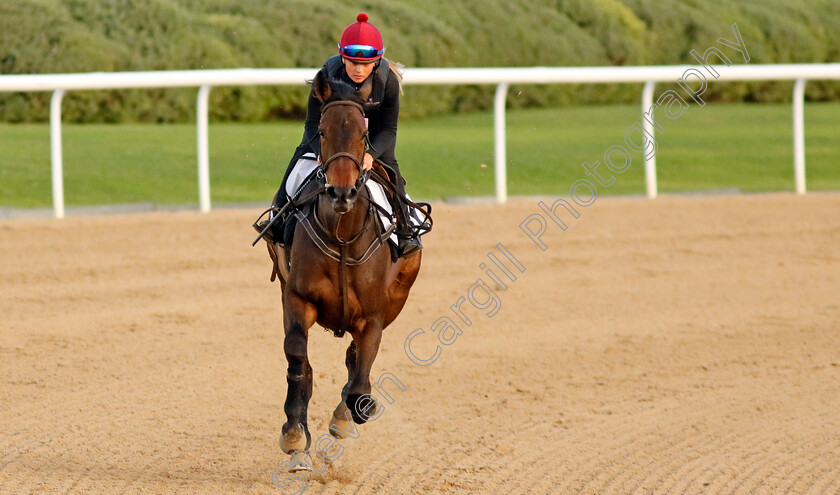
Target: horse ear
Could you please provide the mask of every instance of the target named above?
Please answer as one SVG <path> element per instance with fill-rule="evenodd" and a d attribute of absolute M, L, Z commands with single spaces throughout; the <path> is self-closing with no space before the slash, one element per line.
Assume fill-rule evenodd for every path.
<path fill-rule="evenodd" d="M 314 86 L 313 86 L 315 97 L 322 102 L 327 101 L 332 94 L 332 90 L 327 79 L 327 77 L 323 70 L 320 70 L 316 75 L 314 81 Z"/>
<path fill-rule="evenodd" d="M 372 91 L 373 81 L 373 77 L 368 77 L 365 81 L 362 86 L 358 91 L 358 95 L 360 96 L 363 101 L 367 101 Z"/>

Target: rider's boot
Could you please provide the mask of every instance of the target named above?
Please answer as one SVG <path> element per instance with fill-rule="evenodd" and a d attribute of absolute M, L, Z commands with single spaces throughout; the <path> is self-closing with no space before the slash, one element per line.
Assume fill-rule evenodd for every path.
<path fill-rule="evenodd" d="M 272 207 L 275 211 L 270 214 L 269 218 L 253 226 L 260 234 L 271 221 L 276 213 L 281 210 L 284 205 L 288 202 L 288 198 L 278 192 L 273 201 Z M 282 218 L 276 221 L 273 226 L 266 231 L 263 237 L 270 242 L 283 244 L 283 238 L 282 231 L 277 227 L 283 224 L 283 220 Z"/>
<path fill-rule="evenodd" d="M 419 237 L 410 232 L 408 235 L 401 235 L 399 231 L 397 233 L 399 244 L 399 249 L 400 257 L 407 259 L 409 259 L 424 248 L 423 247 Z"/>
<path fill-rule="evenodd" d="M 401 206 L 396 209 L 397 228 L 396 233 L 398 240 L 398 251 L 401 258 L 409 259 L 419 252 L 423 247 L 419 237 L 409 225 L 409 217 L 408 206 Z"/>

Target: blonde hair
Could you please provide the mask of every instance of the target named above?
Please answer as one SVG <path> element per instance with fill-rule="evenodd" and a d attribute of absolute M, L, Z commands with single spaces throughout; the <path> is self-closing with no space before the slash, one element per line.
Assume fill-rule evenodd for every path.
<path fill-rule="evenodd" d="M 400 94 L 403 94 L 403 90 L 402 86 L 403 76 L 402 70 L 405 66 L 398 62 L 388 60 L 389 67 L 392 73 L 396 76 L 398 83 Z"/>

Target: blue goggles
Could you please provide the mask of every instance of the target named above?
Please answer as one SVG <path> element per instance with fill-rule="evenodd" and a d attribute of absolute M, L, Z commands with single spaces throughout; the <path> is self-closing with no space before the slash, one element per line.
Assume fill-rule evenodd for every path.
<path fill-rule="evenodd" d="M 339 46 L 339 52 L 346 57 L 355 58 L 362 58 L 369 59 L 380 56 L 384 53 L 385 49 L 384 48 L 380 50 L 370 45 L 348 45 L 343 47 Z"/>

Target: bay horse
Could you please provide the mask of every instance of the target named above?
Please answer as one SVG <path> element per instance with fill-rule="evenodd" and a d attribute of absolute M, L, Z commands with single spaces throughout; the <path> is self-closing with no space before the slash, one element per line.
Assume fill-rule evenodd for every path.
<path fill-rule="evenodd" d="M 307 408 L 313 391 L 313 373 L 307 355 L 309 329 L 316 323 L 340 337 L 349 332 L 352 339 L 346 352 L 348 379 L 330 422 L 330 433 L 339 439 L 352 429 L 348 418 L 361 425 L 375 415 L 376 401 L 371 395 L 370 371 L 379 348 L 383 330 L 397 317 L 420 270 L 422 251 L 412 257 L 393 260 L 386 240 L 389 233 L 376 228 L 376 211 L 364 185 L 369 173 L 362 168 L 367 138 L 363 104 L 370 90 L 363 87 L 359 95 L 349 83 L 328 79 L 320 70 L 313 82 L 313 94 L 323 103 L 318 132 L 321 146 L 321 158 L 317 174 L 323 180 L 311 182 L 307 196 L 315 198 L 295 215 L 298 220 L 290 250 L 265 237 L 274 266 L 272 277 L 279 274 L 282 292 L 285 355 L 288 363 L 287 376 L 288 387 L 284 408 L 287 420 L 282 428 L 280 444 L 284 453 L 307 452 L 312 441 L 307 422 Z"/>

